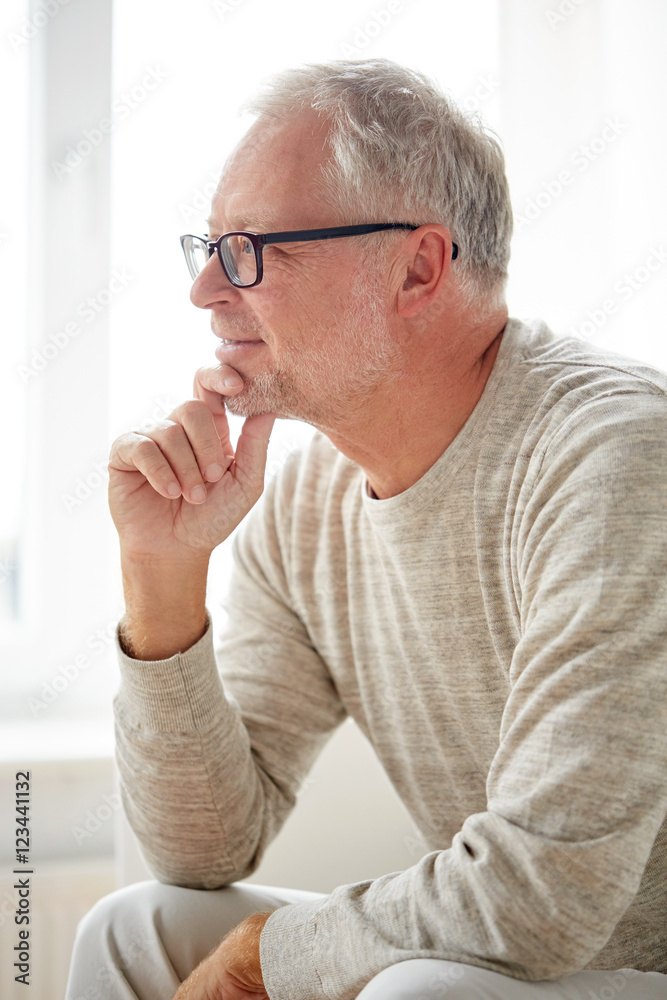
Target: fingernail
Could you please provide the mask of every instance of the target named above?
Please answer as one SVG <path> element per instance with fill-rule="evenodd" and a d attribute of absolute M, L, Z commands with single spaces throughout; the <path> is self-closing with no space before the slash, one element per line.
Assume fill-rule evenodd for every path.
<path fill-rule="evenodd" d="M 204 487 L 199 485 L 192 489 L 191 494 L 191 501 L 198 503 L 204 501 L 206 497 L 206 491 Z"/>
<path fill-rule="evenodd" d="M 223 380 L 224 387 L 229 388 L 240 388 L 243 384 L 242 380 L 236 376 L 226 376 Z"/>
<path fill-rule="evenodd" d="M 207 479 L 211 480 L 218 479 L 222 475 L 223 471 L 222 467 L 219 463 L 215 463 L 207 467 L 205 471 L 205 475 Z"/>

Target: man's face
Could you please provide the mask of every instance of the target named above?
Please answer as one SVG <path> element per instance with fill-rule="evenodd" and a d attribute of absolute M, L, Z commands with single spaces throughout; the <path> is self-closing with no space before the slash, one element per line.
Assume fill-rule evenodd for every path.
<path fill-rule="evenodd" d="M 382 268 L 368 265 L 360 255 L 360 241 L 354 237 L 337 240 L 273 245 L 264 248 L 264 275 L 261 284 L 245 290 L 232 287 L 214 255 L 193 285 L 191 299 L 196 306 L 212 309 L 211 328 L 221 338 L 255 341 L 249 345 L 219 345 L 215 356 L 243 376 L 245 389 L 225 401 L 230 412 L 244 416 L 269 412 L 306 421 L 325 429 L 363 409 L 377 385 L 400 373 L 401 357 L 390 331 L 389 296 Z M 254 125 L 228 161 L 213 199 L 210 226 L 211 239 L 227 231 L 244 229 L 258 233 L 341 225 L 363 220 L 334 218 L 317 194 L 318 168 L 325 154 L 323 150 L 327 127 L 309 112 L 286 126 Z"/>

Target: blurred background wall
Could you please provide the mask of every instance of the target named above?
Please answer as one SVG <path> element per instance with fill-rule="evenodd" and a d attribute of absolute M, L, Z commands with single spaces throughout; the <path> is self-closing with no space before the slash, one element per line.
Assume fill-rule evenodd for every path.
<path fill-rule="evenodd" d="M 75 920 L 104 892 L 147 874 L 119 806 L 113 763 L 112 699 L 119 680 L 110 642 L 122 605 L 117 543 L 106 505 L 106 462 L 111 442 L 120 433 L 165 415 L 191 392 L 194 369 L 214 362 L 208 318 L 189 304 L 189 281 L 178 241 L 181 232 L 200 232 L 223 160 L 247 126 L 236 110 L 262 77 L 284 66 L 327 59 L 385 56 L 427 73 L 502 137 L 516 218 L 508 297 L 511 316 L 544 318 L 557 333 L 573 335 L 667 368 L 662 312 L 667 282 L 667 215 L 663 181 L 666 7 L 656 0 L 472 0 L 340 0 L 316 5 L 306 0 L 50 0 L 5 0 L 0 15 L 0 77 L 3 153 L 0 163 L 0 391 L 2 488 L 0 503 L 0 989 L 9 999 L 13 985 L 6 958 L 13 942 L 14 775 L 20 768 L 31 771 L 37 993 L 44 1000 L 61 995 Z M 414 865 L 426 848 L 355 724 L 346 722 L 333 737 L 303 788 L 298 806 L 252 880 L 327 891 L 339 885 Z M 266 474 L 278 475 L 287 455 L 310 438 L 312 428 L 294 421 L 276 421 Z M 207 599 L 216 625 L 229 570 L 230 537 L 214 554 Z"/>

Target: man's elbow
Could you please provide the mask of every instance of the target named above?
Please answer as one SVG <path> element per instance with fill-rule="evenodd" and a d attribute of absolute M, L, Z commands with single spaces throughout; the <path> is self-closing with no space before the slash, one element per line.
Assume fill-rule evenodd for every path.
<path fill-rule="evenodd" d="M 253 874 L 259 865 L 254 857 L 244 864 L 235 864 L 226 858 L 190 859 L 180 858 L 176 859 L 157 856 L 148 852 L 144 848 L 143 852 L 146 863 L 155 879 L 162 883 L 186 888 L 210 890 L 217 889 L 246 878 Z"/>

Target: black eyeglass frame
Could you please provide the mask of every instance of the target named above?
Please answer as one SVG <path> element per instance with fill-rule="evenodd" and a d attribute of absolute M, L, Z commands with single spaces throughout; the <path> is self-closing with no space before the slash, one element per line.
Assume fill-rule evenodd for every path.
<path fill-rule="evenodd" d="M 192 275 L 184 243 L 185 239 L 197 239 L 205 244 L 210 257 L 216 252 L 224 273 L 234 287 L 248 288 L 253 287 L 261 282 L 263 275 L 263 264 L 262 253 L 264 246 L 271 244 L 320 240 L 360 235 L 379 231 L 395 229 L 408 229 L 413 231 L 421 227 L 414 224 L 384 223 L 386 224 L 365 224 L 309 230 L 287 231 L 265 234 L 257 234 L 245 231 L 235 231 L 222 234 L 215 240 L 210 241 L 192 234 L 187 234 L 180 237 L 180 241 L 192 279 L 196 280 L 197 275 Z M 254 282 L 246 284 L 240 283 L 228 274 L 221 252 L 221 241 L 230 236 L 246 236 L 254 248 L 257 276 Z M 452 261 L 458 257 L 458 245 L 452 242 Z"/>

